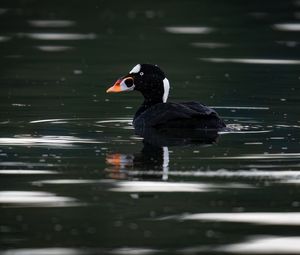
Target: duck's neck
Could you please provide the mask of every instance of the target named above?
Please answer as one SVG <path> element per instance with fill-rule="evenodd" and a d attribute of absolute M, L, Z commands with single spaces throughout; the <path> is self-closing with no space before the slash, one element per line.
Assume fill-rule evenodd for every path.
<path fill-rule="evenodd" d="M 162 99 L 149 99 L 145 98 L 144 101 L 140 107 L 137 111 L 134 117 L 135 120 L 138 116 L 151 107 L 159 103 L 163 103 Z"/>

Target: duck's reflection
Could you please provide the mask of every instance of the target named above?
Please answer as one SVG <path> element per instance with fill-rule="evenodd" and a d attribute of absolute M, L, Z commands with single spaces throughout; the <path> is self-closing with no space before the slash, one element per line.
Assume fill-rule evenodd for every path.
<path fill-rule="evenodd" d="M 110 178 L 119 179 L 132 179 L 136 178 L 141 179 L 158 179 L 167 180 L 168 178 L 169 164 L 170 159 L 169 154 L 169 146 L 182 146 L 194 144 L 200 146 L 215 143 L 217 142 L 219 136 L 217 130 L 196 130 L 174 129 L 163 129 L 159 130 L 151 128 L 146 128 L 148 129 L 135 130 L 136 134 L 144 138 L 142 150 L 138 153 L 131 154 L 121 153 L 112 153 L 106 155 L 106 162 L 108 166 L 106 170 Z"/>

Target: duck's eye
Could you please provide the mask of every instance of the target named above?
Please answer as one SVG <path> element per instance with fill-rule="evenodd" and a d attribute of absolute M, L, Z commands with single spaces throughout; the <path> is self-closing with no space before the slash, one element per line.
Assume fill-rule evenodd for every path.
<path fill-rule="evenodd" d="M 127 79 L 124 81 L 127 87 L 129 88 L 133 86 L 134 84 L 133 83 L 133 79 Z"/>
<path fill-rule="evenodd" d="M 139 73 L 141 77 L 142 76 L 145 74 L 142 72 Z"/>

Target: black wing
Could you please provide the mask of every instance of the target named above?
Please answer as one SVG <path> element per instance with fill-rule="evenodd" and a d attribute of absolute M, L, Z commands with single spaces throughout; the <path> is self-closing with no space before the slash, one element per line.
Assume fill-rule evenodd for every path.
<path fill-rule="evenodd" d="M 148 109 L 139 116 L 134 120 L 134 126 L 158 127 L 163 128 L 163 127 L 186 128 L 200 128 L 219 129 L 225 127 L 225 125 L 216 112 L 212 109 L 202 104 L 195 102 L 185 102 L 183 103 L 160 103 L 155 105 Z"/>

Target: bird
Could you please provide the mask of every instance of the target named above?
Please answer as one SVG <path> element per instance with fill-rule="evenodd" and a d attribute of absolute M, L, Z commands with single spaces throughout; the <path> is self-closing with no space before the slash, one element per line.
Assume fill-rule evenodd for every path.
<path fill-rule="evenodd" d="M 143 129 L 147 128 L 162 129 L 169 129 L 169 128 L 193 130 L 197 129 L 206 130 L 223 130 L 226 126 L 224 122 L 215 110 L 201 103 L 193 101 L 189 102 L 167 102 L 170 89 L 170 83 L 165 74 L 158 65 L 148 64 L 138 64 L 133 67 L 129 73 L 123 76 L 116 81 L 113 86 L 109 87 L 106 92 L 109 93 L 114 93 L 136 91 L 140 92 L 144 96 L 144 101 L 135 114 L 133 120 L 133 125 L 135 129 Z"/>

